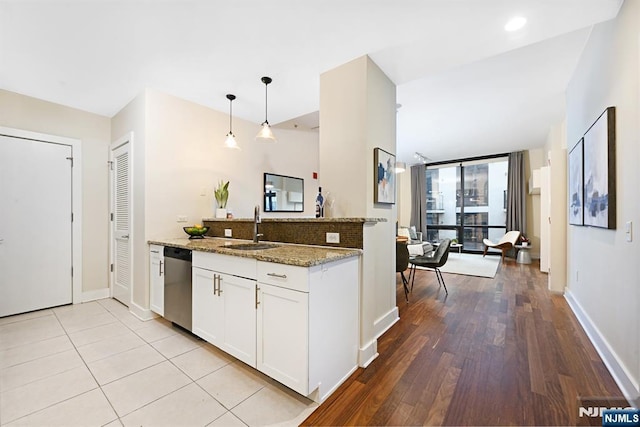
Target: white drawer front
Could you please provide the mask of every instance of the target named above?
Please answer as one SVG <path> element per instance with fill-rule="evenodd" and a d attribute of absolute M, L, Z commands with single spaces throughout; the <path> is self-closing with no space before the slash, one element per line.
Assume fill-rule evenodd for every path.
<path fill-rule="evenodd" d="M 256 276 L 256 265 L 257 261 L 254 259 L 220 254 L 198 251 L 193 251 L 192 256 L 192 266 L 201 268 L 255 280 Z"/>
<path fill-rule="evenodd" d="M 309 272 L 308 268 L 268 262 L 257 261 L 257 270 L 258 282 L 304 292 L 309 292 L 309 287 L 308 280 L 309 276 Z"/>

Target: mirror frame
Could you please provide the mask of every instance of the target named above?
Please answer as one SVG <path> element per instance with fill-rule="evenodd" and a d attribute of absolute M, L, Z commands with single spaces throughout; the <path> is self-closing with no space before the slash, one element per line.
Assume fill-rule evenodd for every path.
<path fill-rule="evenodd" d="M 296 177 L 282 175 L 273 173 L 269 173 L 265 172 L 263 175 L 263 212 L 287 212 L 304 213 L 304 179 Z M 278 177 L 285 179 L 292 179 L 301 181 L 302 187 L 302 201 L 300 202 L 301 210 L 278 209 L 267 210 L 268 204 L 267 188 L 268 176 Z"/>

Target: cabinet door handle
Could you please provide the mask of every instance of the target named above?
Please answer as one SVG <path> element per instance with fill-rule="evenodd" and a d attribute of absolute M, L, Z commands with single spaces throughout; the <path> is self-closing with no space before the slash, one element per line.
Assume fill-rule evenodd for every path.
<path fill-rule="evenodd" d="M 217 283 L 217 274 L 214 274 L 213 279 L 213 291 L 214 295 L 216 295 L 217 289 L 216 285 Z"/>
<path fill-rule="evenodd" d="M 224 291 L 221 288 L 222 280 L 222 276 L 220 275 L 218 275 L 218 296 L 222 296 L 220 294 Z"/>
<path fill-rule="evenodd" d="M 258 297 L 258 293 L 260 289 L 256 283 L 255 290 L 255 308 L 258 309 L 258 305 L 260 304 Z"/>
<path fill-rule="evenodd" d="M 163 267 L 163 263 L 160 259 L 159 264 L 159 276 L 162 276 L 163 274 L 162 265 Z"/>
<path fill-rule="evenodd" d="M 285 279 L 287 278 L 287 276 L 286 274 L 268 273 L 267 272 L 267 276 L 275 277 Z"/>

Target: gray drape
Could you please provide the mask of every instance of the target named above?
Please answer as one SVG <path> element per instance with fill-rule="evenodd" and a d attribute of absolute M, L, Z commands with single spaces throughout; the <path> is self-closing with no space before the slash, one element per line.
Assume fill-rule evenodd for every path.
<path fill-rule="evenodd" d="M 417 231 L 421 231 L 422 235 L 426 237 L 426 168 L 424 164 L 419 164 L 411 167 L 411 225 L 415 226 Z"/>
<path fill-rule="evenodd" d="M 508 160 L 508 173 L 507 196 L 507 207 L 506 230 L 509 231 L 516 230 L 522 233 L 526 233 L 526 191 L 524 161 L 524 151 L 509 153 Z"/>

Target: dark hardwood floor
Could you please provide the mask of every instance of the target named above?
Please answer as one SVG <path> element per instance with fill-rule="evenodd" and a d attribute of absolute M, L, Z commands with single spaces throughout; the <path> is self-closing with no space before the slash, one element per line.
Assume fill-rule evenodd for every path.
<path fill-rule="evenodd" d="M 378 357 L 367 369 L 358 369 L 334 394 L 303 422 L 304 426 L 334 425 L 601 425 L 601 418 L 579 416 L 579 407 L 587 405 L 606 406 L 605 400 L 612 406 L 626 406 L 626 401 L 562 296 L 551 294 L 547 289 L 547 276 L 539 271 L 539 264 L 522 265 L 508 259 L 500 265 L 495 279 L 448 274 L 444 273 L 449 295 L 439 288 L 434 272 L 422 270 L 417 271 L 414 288 L 407 305 L 398 275 L 397 292 L 400 320 L 378 340 Z"/>

